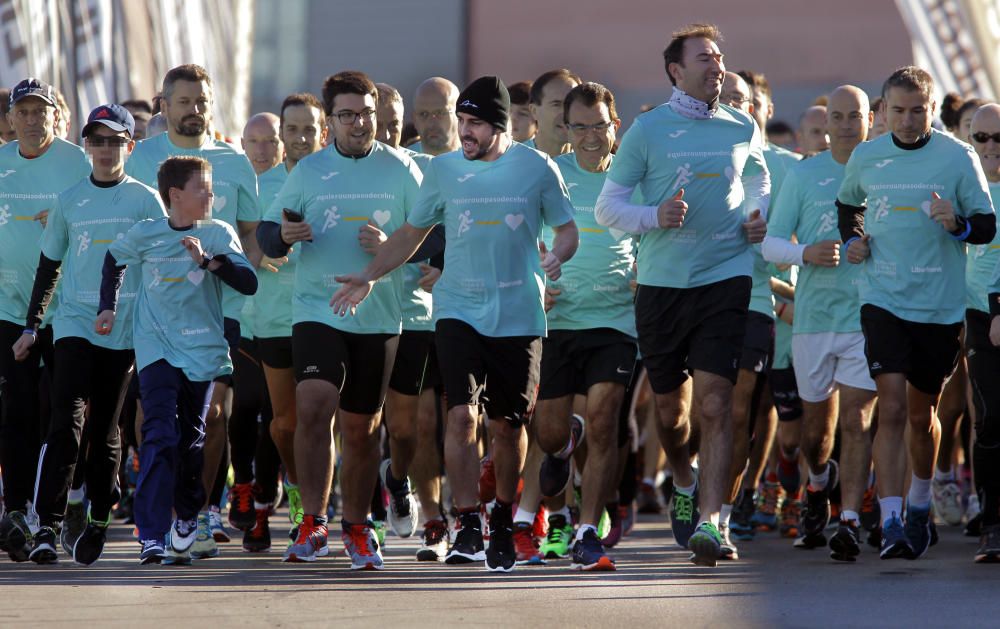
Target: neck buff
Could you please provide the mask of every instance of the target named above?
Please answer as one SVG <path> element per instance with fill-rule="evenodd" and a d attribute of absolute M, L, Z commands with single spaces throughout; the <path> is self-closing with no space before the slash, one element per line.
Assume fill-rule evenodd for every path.
<path fill-rule="evenodd" d="M 708 119 L 713 118 L 717 110 L 718 101 L 714 101 L 714 106 L 710 105 L 687 94 L 678 87 L 675 86 L 670 99 L 668 103 L 670 107 L 680 114 L 688 118 L 697 119 Z"/>

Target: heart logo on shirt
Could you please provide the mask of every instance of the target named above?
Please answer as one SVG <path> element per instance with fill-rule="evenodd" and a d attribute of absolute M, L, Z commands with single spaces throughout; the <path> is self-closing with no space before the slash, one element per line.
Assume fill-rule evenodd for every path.
<path fill-rule="evenodd" d="M 190 282 L 196 286 L 200 285 L 204 279 L 205 275 L 205 271 L 201 269 L 197 269 L 191 271 L 187 273 L 187 278 Z"/>
<path fill-rule="evenodd" d="M 223 211 L 227 205 L 227 197 L 220 195 L 216 196 L 213 204 L 213 210 L 217 212 Z"/>
<path fill-rule="evenodd" d="M 373 214 L 373 218 L 379 227 L 382 227 L 390 221 L 391 215 L 390 211 L 386 210 L 376 210 Z"/>
<path fill-rule="evenodd" d="M 929 201 L 924 201 L 920 206 L 922 211 L 929 217 L 930 217 L 931 206 L 931 202 Z"/>
<path fill-rule="evenodd" d="M 505 217 L 505 221 L 508 226 L 512 231 L 517 229 L 524 221 L 524 214 L 507 214 Z"/>
<path fill-rule="evenodd" d="M 620 241 L 626 233 L 626 232 L 613 228 L 609 228 L 608 231 L 611 236 L 616 240 L 614 241 Z"/>

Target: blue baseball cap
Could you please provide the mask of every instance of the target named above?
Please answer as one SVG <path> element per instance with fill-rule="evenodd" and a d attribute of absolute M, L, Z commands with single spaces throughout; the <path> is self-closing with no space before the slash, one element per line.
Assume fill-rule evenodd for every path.
<path fill-rule="evenodd" d="M 88 117 L 87 124 L 83 127 L 82 136 L 86 138 L 96 125 L 101 124 L 116 132 L 127 131 L 130 137 L 134 137 L 135 123 L 134 118 L 128 110 L 119 104 L 109 104 L 99 106 L 92 111 Z"/>
<path fill-rule="evenodd" d="M 51 86 L 32 77 L 30 77 L 21 81 L 10 91 L 9 102 L 10 107 L 22 99 L 31 96 L 38 97 L 54 107 L 58 107 L 55 95 L 55 91 Z"/>

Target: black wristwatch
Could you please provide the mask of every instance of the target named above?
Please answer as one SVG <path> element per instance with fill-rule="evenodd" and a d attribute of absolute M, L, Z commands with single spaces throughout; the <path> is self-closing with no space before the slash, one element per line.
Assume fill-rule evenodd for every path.
<path fill-rule="evenodd" d="M 203 253 L 202 263 L 198 266 L 203 270 L 207 268 L 214 258 L 207 255 Z"/>

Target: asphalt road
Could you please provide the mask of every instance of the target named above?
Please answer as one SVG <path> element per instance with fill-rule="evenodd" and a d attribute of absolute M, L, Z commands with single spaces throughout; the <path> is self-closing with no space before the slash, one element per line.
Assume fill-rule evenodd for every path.
<path fill-rule="evenodd" d="M 708 627 L 778 626 L 799 627 L 977 627 L 1000 626 L 1000 565 L 974 565 L 971 559 L 977 540 L 962 537 L 958 529 L 941 529 L 941 541 L 924 559 L 883 561 L 867 546 L 857 564 L 832 563 L 825 550 L 799 551 L 773 533 L 739 544 L 741 559 L 713 569 L 691 566 L 684 551 L 676 549 L 664 518 L 644 516 L 633 534 L 613 551 L 619 571 L 611 573 L 574 573 L 566 560 L 535 568 L 519 568 L 509 575 L 488 574 L 478 565 L 463 567 L 418 563 L 413 559 L 417 540 L 388 537 L 384 572 L 352 573 L 344 556 L 333 555 L 314 564 L 282 564 L 277 546 L 264 556 L 242 553 L 236 536 L 219 557 L 186 567 L 138 566 L 138 548 L 128 527 L 116 525 L 104 557 L 91 568 L 79 567 L 61 555 L 58 566 L 14 565 L 4 558 L 0 562 L 0 627 L 53 626 L 269 626 L 419 627 L 482 626 L 623 628 L 637 626 Z M 287 520 L 277 516 L 271 520 L 276 542 L 287 527 Z M 339 548 L 339 540 L 331 539 L 331 550 Z"/>

